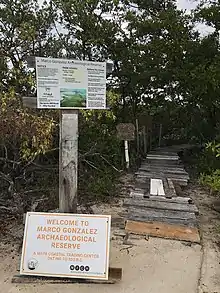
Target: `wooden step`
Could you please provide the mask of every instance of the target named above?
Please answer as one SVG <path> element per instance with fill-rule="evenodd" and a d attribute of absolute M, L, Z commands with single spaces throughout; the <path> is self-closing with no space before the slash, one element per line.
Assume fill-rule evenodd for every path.
<path fill-rule="evenodd" d="M 125 227 L 125 231 L 129 233 L 133 233 L 143 235 L 147 235 L 155 237 L 171 239 L 185 241 L 187 241 L 195 243 L 200 243 L 200 238 L 199 231 L 197 228 L 189 227 L 185 227 L 177 225 L 171 225 L 167 223 L 155 222 L 149 223 L 137 222 L 128 220 Z"/>
<path fill-rule="evenodd" d="M 155 178 L 160 179 L 156 177 L 159 177 L 157 176 L 161 177 L 161 176 L 165 178 L 169 177 L 170 178 L 181 179 L 186 180 L 186 181 L 190 179 L 188 173 L 187 175 L 181 174 L 172 174 L 164 172 L 155 172 L 151 171 L 153 172 L 141 171 L 139 171 L 135 173 L 136 176 L 141 177 L 151 178 Z"/>
<path fill-rule="evenodd" d="M 166 155 L 152 155 L 148 154 L 146 157 L 147 160 L 166 160 L 173 161 L 177 161 L 179 160 L 179 156 L 174 156 L 168 155 L 170 156 Z"/>
<path fill-rule="evenodd" d="M 126 199 L 124 202 L 124 206 L 135 208 L 139 208 L 138 207 L 145 209 L 153 209 L 158 210 L 156 209 L 163 210 L 171 210 L 176 211 L 189 212 L 193 213 L 198 214 L 198 209 L 194 204 L 184 203 L 171 202 L 167 201 L 151 200 L 151 198 L 147 199 L 147 198 L 142 200 L 132 199 Z"/>
<path fill-rule="evenodd" d="M 184 169 L 178 168 L 163 168 L 156 166 L 146 167 L 148 166 L 144 167 L 141 166 L 138 171 L 139 172 L 158 172 L 156 171 L 162 172 L 168 174 L 173 174 L 188 175 L 188 174 Z"/>
<path fill-rule="evenodd" d="M 197 226 L 197 220 L 195 214 L 196 213 L 191 212 L 167 210 L 150 209 L 146 209 L 138 207 L 137 208 L 133 207 L 129 207 L 127 219 L 137 221 L 146 222 L 150 222 L 154 221 L 163 222 L 171 224 L 187 225 L 188 226 L 193 227 Z"/>

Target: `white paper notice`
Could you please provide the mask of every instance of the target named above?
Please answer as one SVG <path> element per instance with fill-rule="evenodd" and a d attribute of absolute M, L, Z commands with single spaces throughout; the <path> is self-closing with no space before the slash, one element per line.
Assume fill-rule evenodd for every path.
<path fill-rule="evenodd" d="M 37 213 L 27 213 L 21 262 L 20 273 L 26 275 L 52 276 L 57 277 L 83 278 L 94 279 L 108 279 L 109 259 L 110 230 L 111 222 L 111 216 L 103 215 L 85 215 Z"/>
<path fill-rule="evenodd" d="M 48 58 L 36 57 L 37 92 L 37 102 L 38 108 L 53 108 L 76 109 L 106 109 L 106 62 L 95 62 Z"/>

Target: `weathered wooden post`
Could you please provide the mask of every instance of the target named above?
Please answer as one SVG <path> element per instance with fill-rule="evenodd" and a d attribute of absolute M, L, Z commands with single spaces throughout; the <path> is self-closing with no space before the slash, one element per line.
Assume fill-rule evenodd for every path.
<path fill-rule="evenodd" d="M 162 133 L 162 124 L 160 124 L 159 133 L 159 144 L 158 142 L 159 147 L 161 147 L 161 143 Z"/>
<path fill-rule="evenodd" d="M 77 189 L 78 167 L 78 110 L 61 110 L 60 119 L 60 147 L 59 178 L 59 211 L 62 212 L 77 213 Z"/>
<path fill-rule="evenodd" d="M 149 132 L 151 132 L 152 124 L 152 117 L 147 113 L 143 113 L 139 115 L 138 120 L 139 125 L 142 126 L 143 142 L 143 151 L 145 155 L 147 153 L 149 148 L 151 148 L 151 145 Z"/>
<path fill-rule="evenodd" d="M 139 132 L 139 123 L 137 118 L 135 122 L 136 122 L 136 139 L 137 151 L 138 155 L 140 151 L 140 147 Z"/>
<path fill-rule="evenodd" d="M 146 156 L 147 150 L 147 143 L 146 130 L 146 126 L 143 126 L 143 135 L 144 149 L 144 153 Z"/>

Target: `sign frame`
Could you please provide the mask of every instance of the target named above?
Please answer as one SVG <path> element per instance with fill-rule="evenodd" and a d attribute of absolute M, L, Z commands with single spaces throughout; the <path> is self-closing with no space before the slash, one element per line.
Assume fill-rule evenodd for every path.
<path fill-rule="evenodd" d="M 39 276 L 49 277 L 66 278 L 76 278 L 85 279 L 104 280 L 108 280 L 109 274 L 109 262 L 110 244 L 111 222 L 111 215 L 101 215 L 79 214 L 57 213 L 33 212 L 28 212 L 26 216 L 26 220 L 23 240 L 22 253 L 20 265 L 20 275 Z M 41 272 L 34 272 L 30 270 L 24 269 L 24 265 L 27 260 L 28 255 L 26 253 L 28 237 L 28 230 L 30 226 L 30 220 L 29 220 L 31 216 L 44 216 L 45 219 L 51 218 L 66 217 L 71 217 L 73 222 L 77 218 L 93 218 L 106 220 L 106 224 L 107 224 L 106 228 L 105 251 L 106 252 L 105 257 L 104 265 L 105 269 L 103 276 L 97 273 L 93 275 L 84 273 L 71 272 L 66 274 L 61 273 Z M 66 252 L 68 250 L 62 249 Z M 66 261 L 67 265 L 70 263 Z M 70 251 L 73 252 L 73 250 Z"/>

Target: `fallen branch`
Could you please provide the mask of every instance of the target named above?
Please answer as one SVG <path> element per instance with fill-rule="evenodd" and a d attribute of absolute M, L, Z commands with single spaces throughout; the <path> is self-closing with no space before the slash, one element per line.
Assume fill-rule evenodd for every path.
<path fill-rule="evenodd" d="M 55 186 L 54 188 L 40 189 L 36 189 L 24 191 L 21 193 L 26 194 L 37 192 L 43 192 L 52 190 L 56 189 Z"/>
<path fill-rule="evenodd" d="M 79 158 L 85 157 L 91 154 L 92 154 L 92 152 L 95 148 L 97 144 L 96 142 L 91 148 L 90 150 L 83 154 L 79 154 Z"/>
<path fill-rule="evenodd" d="M 94 165 L 94 164 L 89 161 L 84 159 L 83 161 L 84 161 L 89 165 L 95 169 L 97 170 L 101 170 Z"/>
<path fill-rule="evenodd" d="M 118 172 L 122 172 L 124 170 L 119 170 L 113 165 L 104 157 L 101 155 L 100 157 L 106 162 L 115 170 Z"/>

